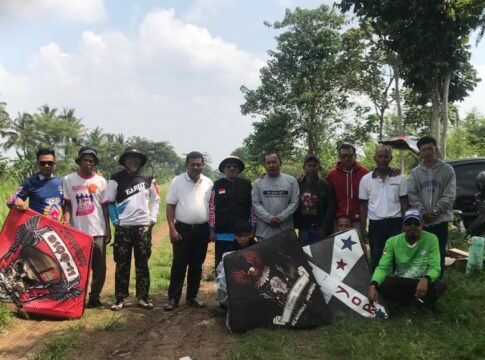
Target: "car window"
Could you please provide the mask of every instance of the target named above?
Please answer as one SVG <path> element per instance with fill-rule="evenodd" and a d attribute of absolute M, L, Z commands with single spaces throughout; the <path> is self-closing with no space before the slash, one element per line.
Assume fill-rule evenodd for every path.
<path fill-rule="evenodd" d="M 473 189 L 475 186 L 475 181 L 477 176 L 480 171 L 485 171 L 485 163 L 474 163 L 470 164 L 462 164 L 453 168 L 455 169 L 457 185 L 464 184 L 473 184 Z M 464 187 L 469 187 L 468 185 Z"/>

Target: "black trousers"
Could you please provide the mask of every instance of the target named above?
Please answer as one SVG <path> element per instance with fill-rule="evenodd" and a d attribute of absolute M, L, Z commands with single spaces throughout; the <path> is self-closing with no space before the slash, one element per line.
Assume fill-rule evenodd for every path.
<path fill-rule="evenodd" d="M 439 244 L 440 253 L 441 277 L 445 269 L 445 263 L 446 249 L 448 237 L 448 222 L 444 222 L 429 226 L 423 228 L 424 230 L 434 234 L 437 236 Z"/>
<path fill-rule="evenodd" d="M 373 273 L 376 267 L 377 267 L 382 256 L 386 241 L 391 237 L 397 235 L 401 232 L 402 228 L 402 222 L 401 218 L 386 218 L 388 219 L 374 220 L 369 220 L 369 233 L 368 231 L 370 249 L 371 255 L 371 273 Z"/>
<path fill-rule="evenodd" d="M 421 279 L 413 279 L 397 277 L 387 277 L 386 279 L 379 288 L 379 293 L 388 301 L 405 305 L 411 304 L 416 301 L 415 296 L 417 284 Z M 446 290 L 447 286 L 440 278 L 435 281 L 428 284 L 428 291 L 426 296 L 421 299 L 425 305 L 431 308 L 434 308 L 436 301 L 441 294 Z"/>
<path fill-rule="evenodd" d="M 209 238 L 209 231 L 207 223 L 198 225 L 189 225 L 178 222 L 174 225 L 182 238 L 172 244 L 173 252 L 173 256 L 168 293 L 169 298 L 175 300 L 177 304 L 180 299 L 186 273 L 187 271 L 187 286 L 186 299 L 189 300 L 197 297 L 198 292 L 200 285 L 202 270 L 202 265 L 205 260 L 206 256 Z"/>
<path fill-rule="evenodd" d="M 215 244 L 215 268 L 217 269 L 218 264 L 222 261 L 222 255 L 226 252 L 228 252 L 235 251 L 237 248 L 235 239 L 234 241 L 216 241 Z"/>

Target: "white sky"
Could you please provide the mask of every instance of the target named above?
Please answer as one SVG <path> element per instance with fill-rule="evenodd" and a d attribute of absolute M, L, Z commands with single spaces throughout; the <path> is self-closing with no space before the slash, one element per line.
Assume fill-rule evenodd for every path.
<path fill-rule="evenodd" d="M 107 132 L 141 136 L 157 141 L 168 141 L 180 155 L 192 150 L 207 151 L 212 157 L 214 166 L 240 144 L 251 131 L 251 118 L 240 115 L 240 108 L 243 98 L 239 89 L 243 84 L 251 88 L 258 86 L 259 70 L 266 59 L 266 51 L 273 48 L 275 32 L 263 25 L 264 20 L 273 21 L 282 19 L 285 8 L 297 6 L 311 8 L 328 1 L 308 0 L 164 0 L 0 0 L 0 101 L 7 101 L 7 110 L 13 118 L 20 112 L 33 112 L 44 103 L 57 108 L 72 107 L 88 128 L 100 127 Z M 479 84 L 473 95 L 460 105 L 463 113 L 474 107 L 485 114 L 485 84 Z M 485 80 L 485 45 L 481 44 L 473 49 L 473 62 Z"/>

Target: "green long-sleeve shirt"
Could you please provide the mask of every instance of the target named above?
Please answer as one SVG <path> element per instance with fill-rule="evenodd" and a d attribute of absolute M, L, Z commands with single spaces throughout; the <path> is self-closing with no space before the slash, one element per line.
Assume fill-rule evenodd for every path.
<path fill-rule="evenodd" d="M 372 282 L 376 282 L 380 286 L 385 278 L 391 274 L 394 276 L 406 278 L 419 278 L 426 277 L 432 282 L 436 280 L 440 273 L 440 256 L 438 240 L 434 234 L 424 231 L 422 231 L 419 239 L 415 244 L 411 245 L 406 241 L 404 232 L 388 239 L 386 243 L 383 255 L 372 277 Z"/>

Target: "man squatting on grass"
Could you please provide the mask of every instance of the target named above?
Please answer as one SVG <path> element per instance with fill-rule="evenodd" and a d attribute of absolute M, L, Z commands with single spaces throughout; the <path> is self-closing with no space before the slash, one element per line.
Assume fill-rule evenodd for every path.
<path fill-rule="evenodd" d="M 106 271 L 106 245 L 111 241 L 111 232 L 107 206 L 108 202 L 107 191 L 107 183 L 105 179 L 94 171 L 94 167 L 99 164 L 99 160 L 97 156 L 97 152 L 94 148 L 86 147 L 82 147 L 79 151 L 78 156 L 75 161 L 79 166 L 78 171 L 69 175 L 64 178 L 64 216 L 65 222 L 84 232 L 93 236 L 94 244 L 91 267 L 92 267 L 92 277 L 91 290 L 87 306 L 91 308 L 102 307 L 103 305 L 100 300 L 100 295 L 105 281 Z"/>
<path fill-rule="evenodd" d="M 403 233 L 390 238 L 386 242 L 383 255 L 372 277 L 368 293 L 369 302 L 377 301 L 377 291 L 388 301 L 401 304 L 410 304 L 416 301 L 422 304 L 431 310 L 435 309 L 437 299 L 446 290 L 446 284 L 439 278 L 440 272 L 440 257 L 438 241 L 437 237 L 433 234 L 423 230 L 422 217 L 418 209 L 410 209 L 405 212 L 403 220 Z"/>
<path fill-rule="evenodd" d="M 145 309 L 152 309 L 153 305 L 149 298 L 150 277 L 148 263 L 151 253 L 151 233 L 158 216 L 160 199 L 155 179 L 143 172 L 143 167 L 146 163 L 147 159 L 146 155 L 134 148 L 127 148 L 119 159 L 119 163 L 125 169 L 112 175 L 108 185 L 109 214 L 112 222 L 115 227 L 115 234 L 113 254 L 116 263 L 115 284 L 116 303 L 110 308 L 114 311 L 121 310 L 124 306 L 124 298 L 128 298 L 132 249 L 135 257 L 136 277 L 136 294 L 139 306 Z"/>

